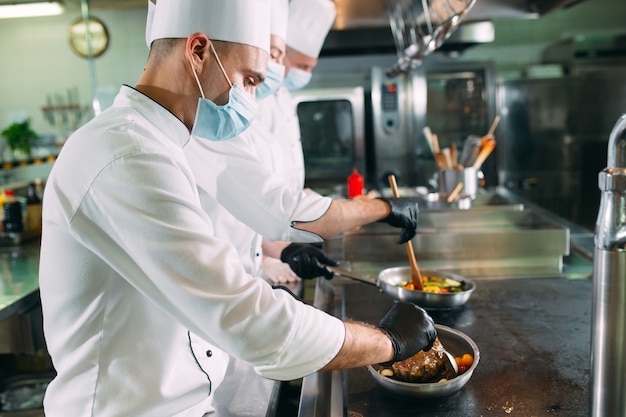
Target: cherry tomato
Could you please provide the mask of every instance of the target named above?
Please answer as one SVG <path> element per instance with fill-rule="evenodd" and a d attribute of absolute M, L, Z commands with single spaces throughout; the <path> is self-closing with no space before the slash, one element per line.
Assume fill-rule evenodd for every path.
<path fill-rule="evenodd" d="M 461 374 L 468 370 L 471 366 L 473 362 L 473 356 L 470 354 L 466 353 L 460 357 L 455 357 L 455 361 L 457 364 L 459 370 L 459 374 Z"/>
<path fill-rule="evenodd" d="M 465 353 L 461 358 L 461 362 L 462 364 L 468 366 L 466 367 L 470 367 L 473 363 L 474 358 L 473 357 L 471 354 Z"/>

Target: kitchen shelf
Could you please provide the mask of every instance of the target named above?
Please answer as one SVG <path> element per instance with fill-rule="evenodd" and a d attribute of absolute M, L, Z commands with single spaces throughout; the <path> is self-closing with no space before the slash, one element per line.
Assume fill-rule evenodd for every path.
<path fill-rule="evenodd" d="M 22 160 L 4 161 L 0 164 L 0 170 L 6 170 L 31 165 L 35 165 L 45 163 L 51 163 L 55 161 L 58 155 L 47 155 L 49 156 L 35 157 L 31 158 Z"/>

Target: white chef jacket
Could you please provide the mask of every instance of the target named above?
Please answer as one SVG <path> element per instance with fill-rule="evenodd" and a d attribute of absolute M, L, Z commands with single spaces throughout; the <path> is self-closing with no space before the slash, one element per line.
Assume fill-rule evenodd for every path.
<path fill-rule="evenodd" d="M 298 119 L 291 101 L 291 96 L 287 89 L 282 88 L 277 92 L 259 101 L 259 108 L 251 125 L 242 135 L 229 140 L 216 142 L 194 137 L 184 151 L 197 180 L 202 206 L 214 221 L 216 236 L 229 240 L 236 248 L 248 272 L 267 276 L 261 268 L 262 256 L 262 239 L 305 242 L 318 242 L 322 240 L 319 236 L 292 228 L 294 221 L 314 221 L 326 212 L 332 200 L 310 191 L 303 192 L 304 180 L 304 164 Z"/>
<path fill-rule="evenodd" d="M 322 241 L 319 236 L 291 228 L 294 221 L 311 221 L 323 216 L 332 200 L 311 192 L 303 193 L 304 169 L 301 148 L 299 144 L 299 126 L 293 110 L 278 105 L 274 94 L 259 101 L 259 109 L 250 127 L 241 135 L 230 140 L 217 142 L 193 137 L 184 151 L 197 180 L 202 207 L 214 221 L 215 234 L 228 240 L 235 246 L 247 271 L 252 274 L 265 275 L 261 267 L 263 232 L 269 240 L 293 240 L 303 242 Z M 270 126 L 276 129 L 279 124 L 291 125 L 295 119 L 295 129 L 286 129 L 287 136 L 296 138 L 296 152 L 289 148 L 284 139 L 275 139 L 281 135 L 270 131 Z M 285 167 L 293 165 L 284 159 L 295 160 L 299 158 L 301 169 L 294 168 L 294 173 L 285 173 Z"/>
<path fill-rule="evenodd" d="M 198 187 L 202 209 L 207 212 L 213 223 L 215 236 L 226 240 L 233 245 L 239 254 L 240 260 L 246 272 L 252 275 L 258 276 L 261 275 L 261 268 L 263 251 L 262 246 L 263 238 L 250 227 L 238 219 L 219 203 L 213 195 L 208 194 L 205 188 Z M 199 182 L 206 181 L 206 176 L 210 176 L 212 171 L 203 167 L 191 165 L 193 173 Z"/>
<path fill-rule="evenodd" d="M 213 389 L 210 370 L 201 370 L 190 348 L 188 329 L 204 340 L 253 365 L 256 372 L 265 377 L 284 380 L 299 378 L 323 367 L 338 353 L 346 334 L 342 321 L 298 301 L 285 291 L 272 288 L 266 281 L 246 274 L 232 245 L 214 237 L 212 221 L 200 206 L 195 180 L 182 151 L 190 136 L 184 124 L 163 107 L 132 88 L 123 85 L 113 105 L 73 134 L 64 146 L 52 170 L 45 189 L 40 267 L 40 287 L 46 341 L 57 375 L 47 389 L 44 404 L 46 417 L 113 416 L 201 416 L 207 409 L 208 396 Z"/>
<path fill-rule="evenodd" d="M 185 155 L 194 171 L 201 194 L 209 195 L 238 219 L 268 240 L 300 242 L 320 242 L 324 240 L 318 235 L 294 228 L 294 222 L 311 222 L 323 216 L 332 202 L 330 198 L 300 189 L 296 191 L 286 184 L 283 176 L 276 174 L 263 158 L 259 156 L 257 142 L 266 134 L 261 126 L 254 122 L 251 127 L 240 136 L 226 141 L 217 142 L 193 137 L 185 148 Z"/>
<path fill-rule="evenodd" d="M 261 128 L 263 133 L 258 140 L 253 143 L 261 159 L 271 167 L 273 172 L 280 176 L 295 193 L 303 190 L 305 179 L 305 168 L 298 114 L 290 92 L 282 85 L 276 92 L 261 101 L 254 122 Z"/>

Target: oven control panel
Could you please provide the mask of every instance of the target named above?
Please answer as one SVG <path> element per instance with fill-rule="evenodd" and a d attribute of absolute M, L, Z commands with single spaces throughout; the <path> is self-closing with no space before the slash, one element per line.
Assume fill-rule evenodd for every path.
<path fill-rule="evenodd" d="M 387 80 L 382 82 L 381 89 L 381 126 L 387 133 L 391 133 L 397 130 L 399 123 L 398 84 L 395 82 Z"/>

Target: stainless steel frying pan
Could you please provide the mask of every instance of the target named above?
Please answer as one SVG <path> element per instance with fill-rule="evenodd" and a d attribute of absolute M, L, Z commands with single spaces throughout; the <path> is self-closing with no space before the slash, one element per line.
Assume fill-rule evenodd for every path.
<path fill-rule="evenodd" d="M 435 293 L 413 290 L 408 289 L 402 286 L 402 282 L 406 283 L 411 281 L 411 271 L 409 266 L 395 267 L 385 269 L 380 272 L 376 280 L 362 274 L 356 272 L 334 267 L 328 267 L 335 273 L 357 281 L 377 286 L 379 290 L 395 300 L 411 302 L 425 309 L 452 309 L 463 305 L 468 301 L 476 287 L 475 282 L 465 277 L 455 273 L 445 271 L 433 270 L 420 270 L 422 276 L 436 276 L 443 279 L 448 278 L 461 282 L 463 291 L 450 293 Z"/>

